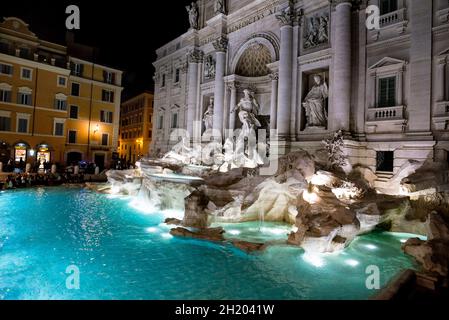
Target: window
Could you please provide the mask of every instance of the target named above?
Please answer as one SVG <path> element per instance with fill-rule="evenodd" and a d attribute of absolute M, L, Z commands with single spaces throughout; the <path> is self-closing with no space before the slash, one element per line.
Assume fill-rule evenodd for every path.
<path fill-rule="evenodd" d="M 54 135 L 57 136 L 64 136 L 64 124 L 63 122 L 59 122 L 55 121 L 54 130 Z"/>
<path fill-rule="evenodd" d="M 173 113 L 172 120 L 172 124 L 171 128 L 177 128 L 178 126 L 178 115 L 176 112 L 174 115 Z"/>
<path fill-rule="evenodd" d="M 63 99 L 60 99 L 56 98 L 55 101 L 55 109 L 58 110 L 66 111 L 67 109 L 67 101 Z"/>
<path fill-rule="evenodd" d="M 180 69 L 176 69 L 175 74 L 175 83 L 179 83 L 180 77 Z"/>
<path fill-rule="evenodd" d="M 58 76 L 57 79 L 57 86 L 60 87 L 66 87 L 67 85 L 67 78 L 62 76 Z"/>
<path fill-rule="evenodd" d="M 398 10 L 398 5 L 397 0 L 380 0 L 380 14 L 383 15 L 393 12 Z"/>
<path fill-rule="evenodd" d="M 11 118 L 9 117 L 4 116 L 0 116 L 0 131 L 11 131 Z"/>
<path fill-rule="evenodd" d="M 158 129 L 163 129 L 163 123 L 164 119 L 162 115 L 160 117 L 159 115 Z"/>
<path fill-rule="evenodd" d="M 68 139 L 68 143 L 73 144 L 75 144 L 77 140 L 77 131 L 71 130 L 70 129 L 68 135 L 69 135 Z"/>
<path fill-rule="evenodd" d="M 107 102 L 113 103 L 114 101 L 114 92 L 109 90 L 102 90 L 102 101 Z"/>
<path fill-rule="evenodd" d="M 396 77 L 389 77 L 387 78 L 383 78 L 379 79 L 379 89 L 378 106 L 381 107 L 391 107 L 396 106 Z"/>
<path fill-rule="evenodd" d="M 81 77 L 83 73 L 83 65 L 78 63 L 72 63 L 71 66 L 71 71 L 74 76 L 76 76 Z"/>
<path fill-rule="evenodd" d="M 378 151 L 376 154 L 377 159 L 376 169 L 377 171 L 388 172 L 393 172 L 394 166 L 394 152 L 392 151 Z"/>
<path fill-rule="evenodd" d="M 148 133 L 148 138 L 151 139 L 152 137 L 152 132 L 150 129 Z"/>
<path fill-rule="evenodd" d="M 19 51 L 19 57 L 24 59 L 28 59 L 30 56 L 30 50 L 27 48 L 20 48 Z"/>
<path fill-rule="evenodd" d="M 26 80 L 32 80 L 32 70 L 27 68 L 23 68 L 22 66 L 21 71 L 21 79 Z"/>
<path fill-rule="evenodd" d="M 78 83 L 72 83 L 71 88 L 71 95 L 74 96 L 79 96 L 80 94 L 80 84 Z"/>
<path fill-rule="evenodd" d="M 1 64 L 0 65 L 0 74 L 7 75 L 12 75 L 13 73 L 13 67 L 11 65 Z"/>
<path fill-rule="evenodd" d="M 164 73 L 162 76 L 162 81 L 161 86 L 162 88 L 165 87 L 166 83 L 166 76 Z"/>
<path fill-rule="evenodd" d="M 20 104 L 25 105 L 29 105 L 33 104 L 31 102 L 32 98 L 31 93 L 29 93 L 19 92 L 18 95 L 17 103 Z"/>
<path fill-rule="evenodd" d="M 28 131 L 28 119 L 23 118 L 19 118 L 18 121 L 18 123 L 17 132 L 22 133 L 27 133 Z"/>
<path fill-rule="evenodd" d="M 9 47 L 10 47 L 8 43 L 0 41 L 0 52 L 8 54 L 9 52 Z"/>
<path fill-rule="evenodd" d="M 103 133 L 102 136 L 102 143 L 101 141 L 102 146 L 108 146 L 109 138 L 109 134 L 105 133 Z"/>
<path fill-rule="evenodd" d="M 103 71 L 103 78 L 104 82 L 110 84 L 114 84 L 115 82 L 115 73 L 107 71 Z"/>
<path fill-rule="evenodd" d="M 103 111 L 103 109 L 100 113 L 100 121 L 104 123 L 113 123 L 113 112 L 109 111 Z"/>
<path fill-rule="evenodd" d="M 3 102 L 11 102 L 11 90 L 4 89 L 0 89 L 0 101 Z"/>
<path fill-rule="evenodd" d="M 79 110 L 78 106 L 71 105 L 70 108 L 70 118 L 73 119 L 78 119 L 78 110 Z"/>

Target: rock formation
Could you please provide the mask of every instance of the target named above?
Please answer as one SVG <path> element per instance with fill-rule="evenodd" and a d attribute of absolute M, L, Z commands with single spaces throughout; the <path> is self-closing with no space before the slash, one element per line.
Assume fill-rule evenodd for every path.
<path fill-rule="evenodd" d="M 428 231 L 428 240 L 424 241 L 417 238 L 409 239 L 403 246 L 403 250 L 408 254 L 413 256 L 423 267 L 424 271 L 437 274 L 439 276 L 446 278 L 448 277 L 449 265 L 449 222 L 441 215 L 436 212 L 432 212 L 429 216 L 428 220 L 426 224 Z"/>

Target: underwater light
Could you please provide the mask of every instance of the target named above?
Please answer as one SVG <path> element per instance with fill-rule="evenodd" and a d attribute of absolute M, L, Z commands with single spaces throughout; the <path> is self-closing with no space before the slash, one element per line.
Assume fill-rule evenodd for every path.
<path fill-rule="evenodd" d="M 371 250 L 375 250 L 379 248 L 378 247 L 372 244 L 369 244 L 365 245 L 366 248 Z"/>
<path fill-rule="evenodd" d="M 169 233 L 163 233 L 161 236 L 165 239 L 170 239 L 174 237 Z"/>
<path fill-rule="evenodd" d="M 319 268 L 323 267 L 325 264 L 324 259 L 318 255 L 317 254 L 309 253 L 308 254 L 307 252 L 303 254 L 303 260 L 312 265 Z"/>
<path fill-rule="evenodd" d="M 146 232 L 151 233 L 156 233 L 160 230 L 158 228 L 154 227 L 150 227 L 146 229 Z"/>
<path fill-rule="evenodd" d="M 407 242 L 407 239 L 401 239 L 400 242 L 404 244 L 405 243 Z"/>
<path fill-rule="evenodd" d="M 226 231 L 230 234 L 236 236 L 241 234 L 241 232 L 237 230 L 228 230 L 230 231 Z"/>
<path fill-rule="evenodd" d="M 346 263 L 347 264 L 353 267 L 355 267 L 359 265 L 359 262 L 357 260 L 351 259 L 349 259 L 345 261 Z"/>

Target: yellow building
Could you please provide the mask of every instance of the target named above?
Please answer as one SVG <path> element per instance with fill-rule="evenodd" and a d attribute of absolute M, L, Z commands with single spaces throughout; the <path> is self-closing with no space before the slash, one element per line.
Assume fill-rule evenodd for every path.
<path fill-rule="evenodd" d="M 32 33 L 25 22 L 17 18 L 5 18 L 0 25 L 0 161 L 7 162 L 10 158 L 17 162 L 21 159 L 28 163 L 36 164 L 45 161 L 66 165 L 82 160 L 95 163 L 101 167 L 108 166 L 117 153 L 118 143 L 120 102 L 122 89 L 121 85 L 122 71 L 110 68 L 77 58 L 72 53 L 73 42 L 63 46 L 42 40 Z"/>
<path fill-rule="evenodd" d="M 153 93 L 145 92 L 122 103 L 120 117 L 120 132 L 119 153 L 121 158 L 132 163 L 134 163 L 143 156 L 148 156 L 152 139 L 152 127 L 153 105 Z"/>

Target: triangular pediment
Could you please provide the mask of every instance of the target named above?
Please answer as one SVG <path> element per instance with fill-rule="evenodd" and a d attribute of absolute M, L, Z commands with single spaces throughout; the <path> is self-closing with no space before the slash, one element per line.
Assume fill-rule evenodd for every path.
<path fill-rule="evenodd" d="M 403 60 L 390 57 L 385 57 L 383 58 L 369 68 L 370 69 L 375 69 L 388 66 L 397 65 L 402 65 L 406 64 L 406 61 Z"/>

